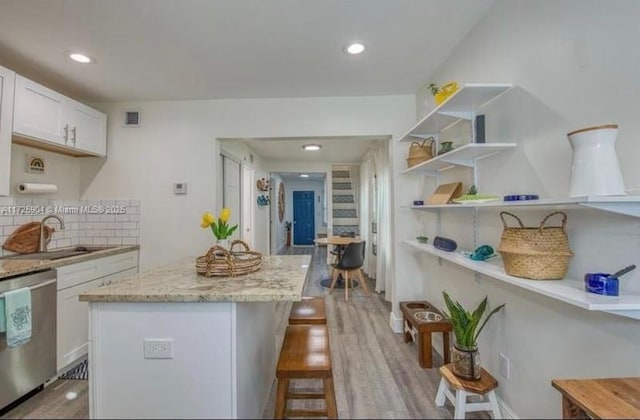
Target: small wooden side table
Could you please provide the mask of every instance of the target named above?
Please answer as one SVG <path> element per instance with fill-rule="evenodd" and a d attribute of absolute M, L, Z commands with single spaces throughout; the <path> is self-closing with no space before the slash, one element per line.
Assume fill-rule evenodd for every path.
<path fill-rule="evenodd" d="M 443 336 L 443 358 L 445 364 L 450 362 L 450 347 L 449 334 L 452 330 L 452 326 L 449 320 L 445 318 L 441 312 L 427 301 L 414 301 L 412 302 L 400 302 L 399 306 L 403 316 L 404 342 L 416 341 L 418 349 L 418 359 L 421 367 L 426 368 L 432 368 L 433 364 L 432 359 L 432 339 L 431 334 L 435 332 L 441 332 Z M 427 312 L 433 314 L 439 318 L 438 320 L 423 320 L 418 318 L 417 314 Z"/>
<path fill-rule="evenodd" d="M 640 419 L 640 378 L 601 378 L 599 379 L 553 379 L 552 384 L 562 395 L 562 418 L 567 419 L 582 419 L 590 417 L 600 419 L 604 418 L 629 419 Z"/>

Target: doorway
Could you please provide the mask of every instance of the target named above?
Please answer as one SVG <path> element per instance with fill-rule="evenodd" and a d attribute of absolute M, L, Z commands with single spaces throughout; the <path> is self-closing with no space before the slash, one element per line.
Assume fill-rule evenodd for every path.
<path fill-rule="evenodd" d="M 293 191 L 293 245 L 313 245 L 315 236 L 315 220 L 314 197 L 314 191 Z"/>

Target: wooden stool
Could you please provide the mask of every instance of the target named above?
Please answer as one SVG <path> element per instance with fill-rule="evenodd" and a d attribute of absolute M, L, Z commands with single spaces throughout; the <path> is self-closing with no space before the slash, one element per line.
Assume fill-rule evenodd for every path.
<path fill-rule="evenodd" d="M 321 324 L 326 325 L 327 321 L 326 320 L 325 303 L 323 297 L 302 297 L 301 302 L 294 302 L 291 309 L 288 321 L 289 325 L 306 324 Z"/>
<path fill-rule="evenodd" d="M 452 369 L 452 364 L 448 364 L 438 368 L 442 377 L 440 382 L 435 400 L 436 406 L 443 406 L 445 403 L 445 397 L 453 404 L 455 409 L 454 414 L 454 419 L 465 419 L 466 412 L 485 411 L 491 411 L 493 419 L 502 419 L 501 413 L 494 390 L 499 386 L 497 380 L 488 373 L 485 369 L 481 368 L 481 376 L 480 380 L 465 380 L 454 375 Z M 467 395 L 477 395 L 486 396 L 488 400 L 473 403 L 467 402 Z M 449 389 L 453 387 L 456 391 L 455 398 Z"/>
<path fill-rule="evenodd" d="M 286 328 L 285 336 L 276 369 L 277 389 L 274 418 L 279 419 L 286 417 L 309 417 L 326 416 L 333 419 L 337 418 L 337 410 L 333 383 L 328 330 L 326 325 L 291 325 Z M 294 379 L 314 379 L 312 378 L 323 379 L 323 392 L 318 393 L 304 392 L 289 392 L 289 380 Z M 325 399 L 326 408 L 321 410 L 286 409 L 287 403 L 289 399 Z"/>
<path fill-rule="evenodd" d="M 450 362 L 450 353 L 449 334 L 452 330 L 452 326 L 449 320 L 447 320 L 439 310 L 426 301 L 415 301 L 411 302 L 400 302 L 400 308 L 403 315 L 404 335 L 404 342 L 416 341 L 418 348 L 418 358 L 420 366 L 424 368 L 432 368 L 432 339 L 431 334 L 434 332 L 441 332 L 443 337 L 443 358 L 445 364 Z M 415 315 L 426 312 L 431 314 L 432 317 L 425 320 L 419 318 Z"/>

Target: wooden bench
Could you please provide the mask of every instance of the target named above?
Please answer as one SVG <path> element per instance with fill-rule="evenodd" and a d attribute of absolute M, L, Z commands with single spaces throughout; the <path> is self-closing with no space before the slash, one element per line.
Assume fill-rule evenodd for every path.
<path fill-rule="evenodd" d="M 481 368 L 481 376 L 479 380 L 465 380 L 454 375 L 452 369 L 452 364 L 448 364 L 438 368 L 442 377 L 440 382 L 435 400 L 436 406 L 443 406 L 446 398 L 454 405 L 454 419 L 466 419 L 466 412 L 485 411 L 491 411 L 493 420 L 502 418 L 495 391 L 498 386 L 498 381 L 483 368 Z M 467 397 L 471 395 L 487 396 L 487 401 L 481 402 L 468 402 Z M 455 397 L 451 392 L 450 388 L 455 389 Z"/>
<path fill-rule="evenodd" d="M 337 412 L 330 354 L 328 329 L 326 325 L 289 325 L 286 329 L 283 343 L 276 369 L 277 389 L 274 418 L 279 419 L 286 417 L 311 417 L 326 416 L 333 419 L 337 417 Z M 293 379 L 323 379 L 323 392 L 289 392 L 289 382 Z M 297 399 L 325 399 L 325 409 L 319 410 L 297 409 L 287 409 L 287 401 Z"/>
<path fill-rule="evenodd" d="M 325 303 L 323 297 L 302 297 L 301 302 L 294 302 L 291 309 L 289 317 L 289 325 L 308 324 L 319 324 L 326 325 L 327 322 L 326 318 Z"/>

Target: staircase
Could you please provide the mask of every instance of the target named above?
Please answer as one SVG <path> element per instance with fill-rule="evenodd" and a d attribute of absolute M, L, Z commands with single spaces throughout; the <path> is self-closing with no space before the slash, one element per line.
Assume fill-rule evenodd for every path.
<path fill-rule="evenodd" d="M 338 236 L 342 233 L 347 232 L 354 232 L 359 236 L 359 221 L 355 193 L 349 168 L 333 166 L 332 171 L 332 192 L 333 214 L 333 235 Z"/>

